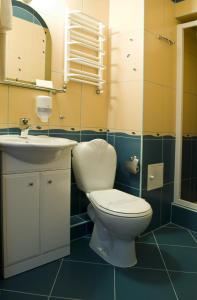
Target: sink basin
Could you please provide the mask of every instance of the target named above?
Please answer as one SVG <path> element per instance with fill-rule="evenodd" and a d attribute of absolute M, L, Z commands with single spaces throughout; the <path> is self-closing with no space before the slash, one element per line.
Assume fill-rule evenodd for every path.
<path fill-rule="evenodd" d="M 62 151 L 68 148 L 72 147 L 78 143 L 76 141 L 62 138 L 50 137 L 42 135 L 43 136 L 34 136 L 28 135 L 28 137 L 24 138 L 18 135 L 0 135 L 0 150 L 20 160 L 33 163 L 42 163 L 56 159 L 60 154 L 61 156 Z"/>
<path fill-rule="evenodd" d="M 30 149 L 34 149 L 34 150 L 38 149 L 47 150 L 59 150 L 64 149 L 67 147 L 75 146 L 73 145 L 77 144 L 77 142 L 72 140 L 61 138 L 57 138 L 45 136 L 33 136 L 29 135 L 26 139 L 18 135 L 4 135 L 0 136 L 0 149 L 4 150 L 15 147 L 15 149 L 24 148 L 27 150 Z"/>

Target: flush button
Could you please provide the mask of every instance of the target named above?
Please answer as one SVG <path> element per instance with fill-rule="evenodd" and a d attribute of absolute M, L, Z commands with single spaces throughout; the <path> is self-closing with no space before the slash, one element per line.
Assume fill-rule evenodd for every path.
<path fill-rule="evenodd" d="M 148 165 L 147 188 L 148 191 L 163 187 L 163 179 L 164 165 L 163 163 L 159 163 L 157 164 L 152 164 Z"/>

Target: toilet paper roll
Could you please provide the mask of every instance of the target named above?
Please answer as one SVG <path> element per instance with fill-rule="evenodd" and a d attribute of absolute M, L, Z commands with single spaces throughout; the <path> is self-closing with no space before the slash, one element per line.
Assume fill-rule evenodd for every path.
<path fill-rule="evenodd" d="M 135 156 L 131 157 L 131 160 L 127 161 L 126 162 L 126 167 L 128 171 L 132 174 L 136 174 L 139 173 L 140 169 L 139 163 L 139 159 Z"/>

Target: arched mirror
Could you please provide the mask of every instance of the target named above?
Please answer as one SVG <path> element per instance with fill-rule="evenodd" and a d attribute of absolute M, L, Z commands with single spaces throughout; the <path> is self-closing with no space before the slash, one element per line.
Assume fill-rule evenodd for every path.
<path fill-rule="evenodd" d="M 5 74 L 6 80 L 10 80 L 19 82 L 35 84 L 36 79 L 45 80 L 51 80 L 51 38 L 49 30 L 43 18 L 31 7 L 19 1 L 12 0 L 13 12 L 13 29 L 7 33 L 6 44 L 6 69 Z"/>

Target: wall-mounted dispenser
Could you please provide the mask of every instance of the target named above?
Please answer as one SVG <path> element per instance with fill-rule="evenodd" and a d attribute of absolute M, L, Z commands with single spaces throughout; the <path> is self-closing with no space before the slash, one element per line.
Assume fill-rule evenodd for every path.
<path fill-rule="evenodd" d="M 36 99 L 36 112 L 42 123 L 43 122 L 48 122 L 48 120 L 52 113 L 52 97 L 48 96 L 37 96 Z"/>
<path fill-rule="evenodd" d="M 126 167 L 129 173 L 134 174 L 135 174 L 139 173 L 140 169 L 139 163 L 139 159 L 135 156 L 131 156 L 129 161 L 126 161 Z"/>

